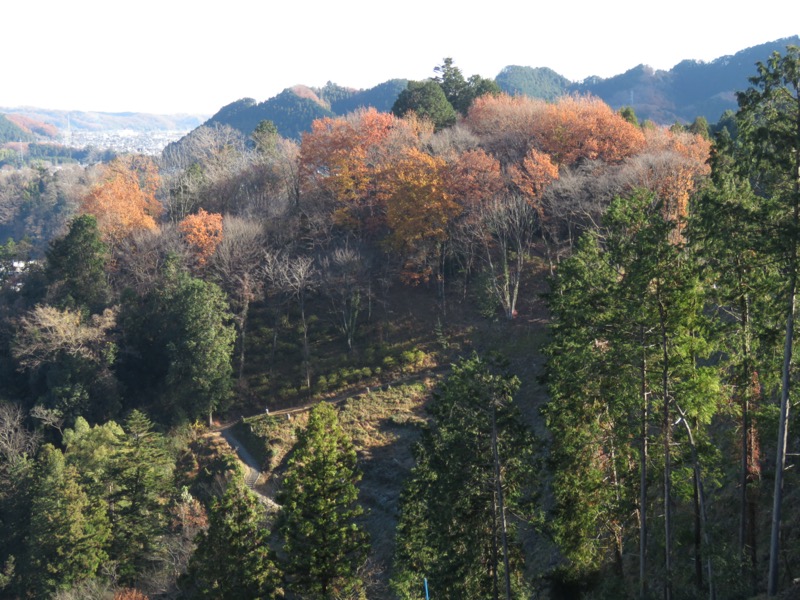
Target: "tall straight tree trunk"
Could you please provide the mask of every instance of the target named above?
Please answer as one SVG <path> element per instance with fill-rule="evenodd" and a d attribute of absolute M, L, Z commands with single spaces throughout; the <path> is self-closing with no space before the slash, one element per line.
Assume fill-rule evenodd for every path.
<path fill-rule="evenodd" d="M 615 568 L 616 574 L 622 577 L 623 573 L 623 558 L 624 524 L 620 522 L 612 524 L 613 532 L 615 540 L 615 548 L 614 552 L 615 560 Z M 618 473 L 617 462 L 616 444 L 613 435 L 609 435 L 610 456 L 612 484 L 615 494 L 616 505 L 621 506 L 622 502 L 620 489 L 621 485 Z M 606 418 L 610 425 L 612 421 L 609 412 L 608 406 L 606 406 Z"/>
<path fill-rule="evenodd" d="M 241 386 L 244 377 L 245 355 L 246 331 L 249 306 L 249 299 L 244 299 L 243 306 L 239 321 L 240 321 L 240 351 L 239 358 L 238 381 Z"/>
<path fill-rule="evenodd" d="M 756 452 L 757 434 L 756 426 L 751 416 L 753 400 L 759 396 L 757 376 L 752 366 L 751 347 L 751 325 L 749 296 L 745 294 L 740 300 L 742 317 L 741 330 L 743 360 L 741 378 L 741 407 L 742 413 L 741 428 L 740 504 L 739 552 L 743 562 L 743 571 L 749 574 L 752 583 L 751 590 L 754 594 L 757 586 L 757 545 L 756 526 L 757 508 L 754 496 L 757 488 L 753 483 L 757 476 L 753 466 L 759 459 Z M 740 289 L 743 284 L 740 277 Z"/>
<path fill-rule="evenodd" d="M 798 240 L 800 225 L 800 152 L 796 146 L 794 150 L 793 195 L 793 213 L 789 270 L 789 293 L 787 311 L 780 411 L 775 470 L 775 479 L 770 547 L 770 557 L 768 591 L 768 596 L 776 596 L 778 587 L 778 558 L 780 539 L 782 493 L 788 433 L 790 374 L 793 345 L 794 319 L 797 285 L 797 264 Z M 795 139 L 800 141 L 800 109 L 798 109 L 795 121 Z M 800 108 L 800 97 L 796 96 L 793 99 Z M 795 86 L 795 93 L 800 92 Z"/>
<path fill-rule="evenodd" d="M 671 446 L 672 440 L 670 410 L 668 338 L 666 326 L 666 313 L 661 297 L 661 284 L 660 279 L 657 284 L 657 289 L 661 335 L 662 355 L 662 380 L 663 418 L 662 422 L 664 454 L 664 538 L 665 570 L 664 593 L 665 600 L 672 600 L 672 529 L 671 506 Z"/>
<path fill-rule="evenodd" d="M 493 600 L 499 600 L 499 578 L 498 573 L 499 559 L 498 536 L 498 523 L 499 517 L 498 512 L 498 502 L 496 490 L 493 490 L 492 497 L 493 523 L 492 521 L 492 569 L 493 591 Z"/>
<path fill-rule="evenodd" d="M 644 349 L 644 328 L 642 325 L 641 332 L 643 354 L 641 368 L 641 427 L 640 464 L 640 487 L 639 510 L 639 574 L 640 598 L 644 599 L 647 595 L 647 580 L 646 576 L 647 550 L 647 471 L 648 449 L 648 412 L 649 414 L 647 387 L 647 361 Z"/>
<path fill-rule="evenodd" d="M 500 464 L 497 441 L 496 408 L 494 400 L 491 413 L 492 427 L 492 447 L 494 467 L 496 493 L 500 519 L 500 529 L 502 544 L 504 571 L 504 575 L 506 594 L 506 600 L 511 600 L 511 593 L 510 570 L 508 551 L 507 530 Z"/>
<path fill-rule="evenodd" d="M 739 545 L 740 556 L 744 558 L 746 551 L 746 545 L 748 518 L 748 507 L 749 453 L 749 403 L 750 387 L 749 362 L 750 358 L 749 323 L 749 303 L 746 295 L 741 298 L 742 321 L 741 326 L 743 362 L 741 384 L 743 390 L 742 395 L 742 429 L 740 465 L 740 512 Z"/>
<path fill-rule="evenodd" d="M 306 388 L 310 391 L 311 386 L 310 363 L 310 352 L 308 340 L 308 329 L 305 314 L 304 300 L 301 303 L 301 319 L 303 334 L 303 361 L 305 369 Z"/>
<path fill-rule="evenodd" d="M 770 545 L 770 556 L 768 590 L 768 596 L 776 596 L 778 589 L 778 576 L 779 566 L 778 561 L 783 483 L 788 432 L 790 376 L 793 342 L 794 318 L 796 287 L 796 275 L 795 271 L 796 255 L 796 243 L 794 246 L 789 291 L 789 301 L 787 309 L 781 396 L 779 423 L 775 469 L 775 480 L 773 496 L 773 504 Z M 795 212 L 795 226 L 797 223 L 797 206 Z"/>
<path fill-rule="evenodd" d="M 699 590 L 703 588 L 702 542 L 702 536 L 699 493 L 698 487 L 699 483 L 697 471 L 695 471 L 693 479 L 693 497 L 694 519 L 694 537 L 693 541 L 694 545 L 695 583 Z"/>
<path fill-rule="evenodd" d="M 706 548 L 710 548 L 711 544 L 708 529 L 708 523 L 705 494 L 702 480 L 702 476 L 696 443 L 690 426 L 685 413 L 676 402 L 676 408 L 680 416 L 680 421 L 683 423 L 687 433 L 692 454 L 693 469 L 695 489 L 696 517 L 699 522 L 699 528 L 702 532 L 702 540 L 705 544 Z M 709 597 L 710 600 L 716 600 L 716 592 L 711 557 L 706 557 Z M 702 566 L 700 560 L 700 554 L 698 551 L 697 556 L 697 564 L 700 565 L 700 572 L 699 579 L 702 580 Z"/>

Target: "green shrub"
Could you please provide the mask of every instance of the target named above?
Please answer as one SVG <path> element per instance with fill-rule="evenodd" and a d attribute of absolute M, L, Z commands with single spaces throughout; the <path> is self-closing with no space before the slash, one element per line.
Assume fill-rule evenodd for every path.
<path fill-rule="evenodd" d="M 416 351 L 412 349 L 413 350 L 407 350 L 402 352 L 400 356 L 400 362 L 404 365 L 412 365 L 416 363 Z"/>

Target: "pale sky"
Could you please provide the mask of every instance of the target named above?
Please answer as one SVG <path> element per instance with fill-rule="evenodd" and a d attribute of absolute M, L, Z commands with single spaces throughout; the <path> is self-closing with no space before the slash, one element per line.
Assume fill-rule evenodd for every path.
<path fill-rule="evenodd" d="M 190 113 L 213 114 L 222 106 L 245 96 L 262 101 L 295 84 L 322 86 L 328 81 L 355 88 L 368 88 L 392 78 L 423 79 L 433 75 L 433 67 L 449 56 L 466 76 L 476 74 L 494 78 L 505 65 L 547 66 L 575 82 L 591 75 L 614 76 L 642 63 L 665 70 L 684 59 L 711 60 L 758 44 L 800 34 L 800 1 L 778 0 L 763 4 L 713 0 L 676 0 L 656 3 L 645 0 L 488 1 L 416 0 L 381 2 L 362 0 L 230 0 L 210 2 L 199 0 L 140 0 L 124 2 L 105 0 L 9 0 L 0 7 L 3 59 L 0 69 L 0 107 L 33 106 L 40 108 L 115 112 Z"/>

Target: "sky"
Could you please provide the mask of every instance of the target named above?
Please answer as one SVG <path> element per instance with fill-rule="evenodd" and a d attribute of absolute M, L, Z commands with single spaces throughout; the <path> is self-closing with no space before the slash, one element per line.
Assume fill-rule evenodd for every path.
<path fill-rule="evenodd" d="M 507 65 L 547 67 L 576 82 L 592 75 L 610 77 L 640 64 L 666 70 L 685 59 L 710 60 L 770 41 L 800 34 L 800 1 L 776 0 L 764 5 L 751 4 L 743 16 L 740 2 L 713 0 L 676 0 L 656 3 L 639 0 L 574 0 L 570 1 L 498 0 L 468 2 L 448 0 L 406 0 L 382 3 L 364 0 L 226 0 L 222 1 L 152 0 L 117 2 L 106 0 L 13 0 L 0 5 L 4 59 L 0 71 L 0 107 L 28 106 L 41 108 L 84 111 L 213 114 L 222 106 L 246 96 L 261 102 L 296 84 L 323 86 L 327 81 L 363 90 L 393 78 L 424 79 L 433 75 L 433 68 L 449 56 L 467 77 L 474 74 L 493 78 Z"/>

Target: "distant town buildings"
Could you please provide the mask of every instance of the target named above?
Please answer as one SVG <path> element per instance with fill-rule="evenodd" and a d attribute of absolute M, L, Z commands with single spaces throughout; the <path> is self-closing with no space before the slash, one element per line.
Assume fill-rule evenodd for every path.
<path fill-rule="evenodd" d="M 117 130 L 93 131 L 68 129 L 64 133 L 61 141 L 64 145 L 75 148 L 93 147 L 102 150 L 109 149 L 121 153 L 136 153 L 150 155 L 159 155 L 166 145 L 183 137 L 189 131 L 167 130 L 137 131 L 129 129 Z"/>

